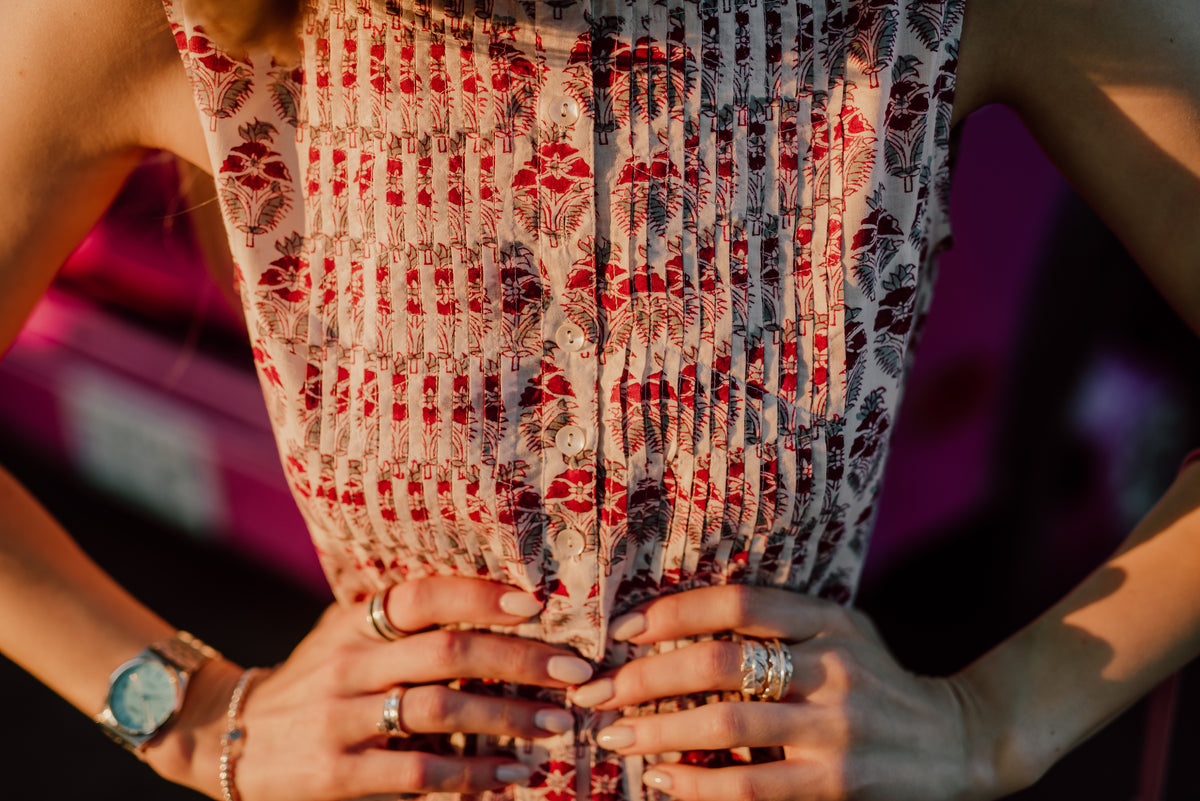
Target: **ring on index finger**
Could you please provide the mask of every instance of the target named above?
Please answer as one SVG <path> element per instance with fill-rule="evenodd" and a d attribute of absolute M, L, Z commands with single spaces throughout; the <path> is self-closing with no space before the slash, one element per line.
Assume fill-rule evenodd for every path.
<path fill-rule="evenodd" d="M 378 635 L 385 641 L 394 641 L 406 636 L 406 633 L 396 628 L 389 619 L 386 608 L 387 599 L 391 589 L 391 586 L 373 594 L 368 605 L 368 619 L 371 626 Z"/>

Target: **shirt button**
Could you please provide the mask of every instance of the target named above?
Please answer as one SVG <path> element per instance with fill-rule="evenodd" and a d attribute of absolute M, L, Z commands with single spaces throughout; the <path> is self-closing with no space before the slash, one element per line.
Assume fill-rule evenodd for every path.
<path fill-rule="evenodd" d="M 555 443 L 560 452 L 567 456 L 573 456 L 583 451 L 586 441 L 586 434 L 582 428 L 572 425 L 568 425 L 561 428 L 556 434 Z"/>
<path fill-rule="evenodd" d="M 547 105 L 547 112 L 551 121 L 562 127 L 569 127 L 575 124 L 579 117 L 579 105 L 575 100 L 569 97 L 560 95 L 551 95 Z"/>
<path fill-rule="evenodd" d="M 555 550 L 561 557 L 576 557 L 583 553 L 586 548 L 586 539 L 582 533 L 573 528 L 565 528 L 555 536 Z"/>
<path fill-rule="evenodd" d="M 586 345 L 586 334 L 584 330 L 576 324 L 571 322 L 567 322 L 560 326 L 555 333 L 555 340 L 558 346 L 563 350 L 569 352 L 578 352 Z"/>

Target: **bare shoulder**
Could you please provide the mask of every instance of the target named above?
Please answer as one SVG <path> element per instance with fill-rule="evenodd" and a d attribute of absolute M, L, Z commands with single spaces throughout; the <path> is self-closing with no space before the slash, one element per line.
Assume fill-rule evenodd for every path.
<path fill-rule="evenodd" d="M 962 45 L 964 76 L 969 80 L 969 95 L 1021 107 L 1038 104 L 1038 98 L 1051 94 L 1083 72 L 1096 86 L 1117 83 L 1151 85 L 1195 79 L 1200 75 L 1200 8 L 1194 0 L 968 0 Z"/>
<path fill-rule="evenodd" d="M 102 213 L 147 147 L 168 148 L 187 158 L 203 160 L 203 136 L 186 77 L 160 0 L 99 0 L 77 3 L 46 3 L 41 0 L 5 0 L 0 6 L 0 183 L 6 213 L 0 216 L 0 354 L 9 342 L 61 262 Z"/>
<path fill-rule="evenodd" d="M 993 101 L 1014 107 L 1050 158 L 1115 232 L 1166 297 L 1195 328 L 1200 332 L 1200 276 L 1194 268 L 1200 257 L 1200 135 L 1200 7 L 1195 0 L 968 0 L 960 58 L 961 120 L 971 109 Z"/>
<path fill-rule="evenodd" d="M 44 134 L 74 140 L 80 148 L 98 150 L 131 145 L 160 146 L 189 150 L 201 136 L 187 86 L 187 80 L 160 0 L 108 0 L 75 4 L 45 3 L 38 0 L 7 0 L 0 11 L 0 74 L 7 76 L 0 89 L 7 115 L 45 125 Z"/>

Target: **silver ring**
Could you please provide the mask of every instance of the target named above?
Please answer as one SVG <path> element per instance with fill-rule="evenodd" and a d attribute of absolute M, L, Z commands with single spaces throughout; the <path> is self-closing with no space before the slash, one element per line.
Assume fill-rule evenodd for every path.
<path fill-rule="evenodd" d="M 762 699 L 768 701 L 780 701 L 786 696 L 792 679 L 794 668 L 790 651 L 779 639 L 774 639 L 768 642 L 769 661 L 768 678 L 766 689 L 761 695 Z"/>
<path fill-rule="evenodd" d="M 404 729 L 400 716 L 400 703 L 403 692 L 399 687 L 393 687 L 385 697 L 381 719 L 377 725 L 378 731 L 391 737 L 405 738 L 411 735 Z"/>
<path fill-rule="evenodd" d="M 372 595 L 368 608 L 368 618 L 372 627 L 384 641 L 394 641 L 404 637 L 405 633 L 394 626 L 387 615 L 386 602 L 391 589 L 390 586 Z"/>
<path fill-rule="evenodd" d="M 743 640 L 742 645 L 741 678 L 741 690 L 744 695 L 750 698 L 756 698 L 762 695 L 766 687 L 769 671 L 769 656 L 767 648 L 760 642 L 753 640 Z"/>

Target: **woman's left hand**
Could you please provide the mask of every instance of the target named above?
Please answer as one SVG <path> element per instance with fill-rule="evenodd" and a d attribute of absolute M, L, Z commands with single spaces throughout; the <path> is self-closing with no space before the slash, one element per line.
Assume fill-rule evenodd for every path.
<path fill-rule="evenodd" d="M 920 677 L 900 668 L 865 615 L 828 602 L 779 589 L 727 585 L 698 589 L 656 599 L 613 622 L 614 637 L 640 644 L 732 631 L 750 638 L 780 638 L 790 649 L 795 669 L 788 693 L 780 702 L 749 701 L 712 703 L 684 711 L 623 718 L 596 734 L 599 745 L 625 755 L 752 747 L 782 747 L 785 759 L 774 762 L 714 769 L 662 762 L 644 774 L 644 783 L 671 796 L 698 801 L 808 801 L 846 799 L 881 801 L 987 798 L 990 781 L 988 760 L 976 757 L 971 746 L 972 706 L 956 680 Z M 714 639 L 632 661 L 575 690 L 575 704 L 610 710 L 670 696 L 742 689 L 741 644 L 730 639 Z"/>

